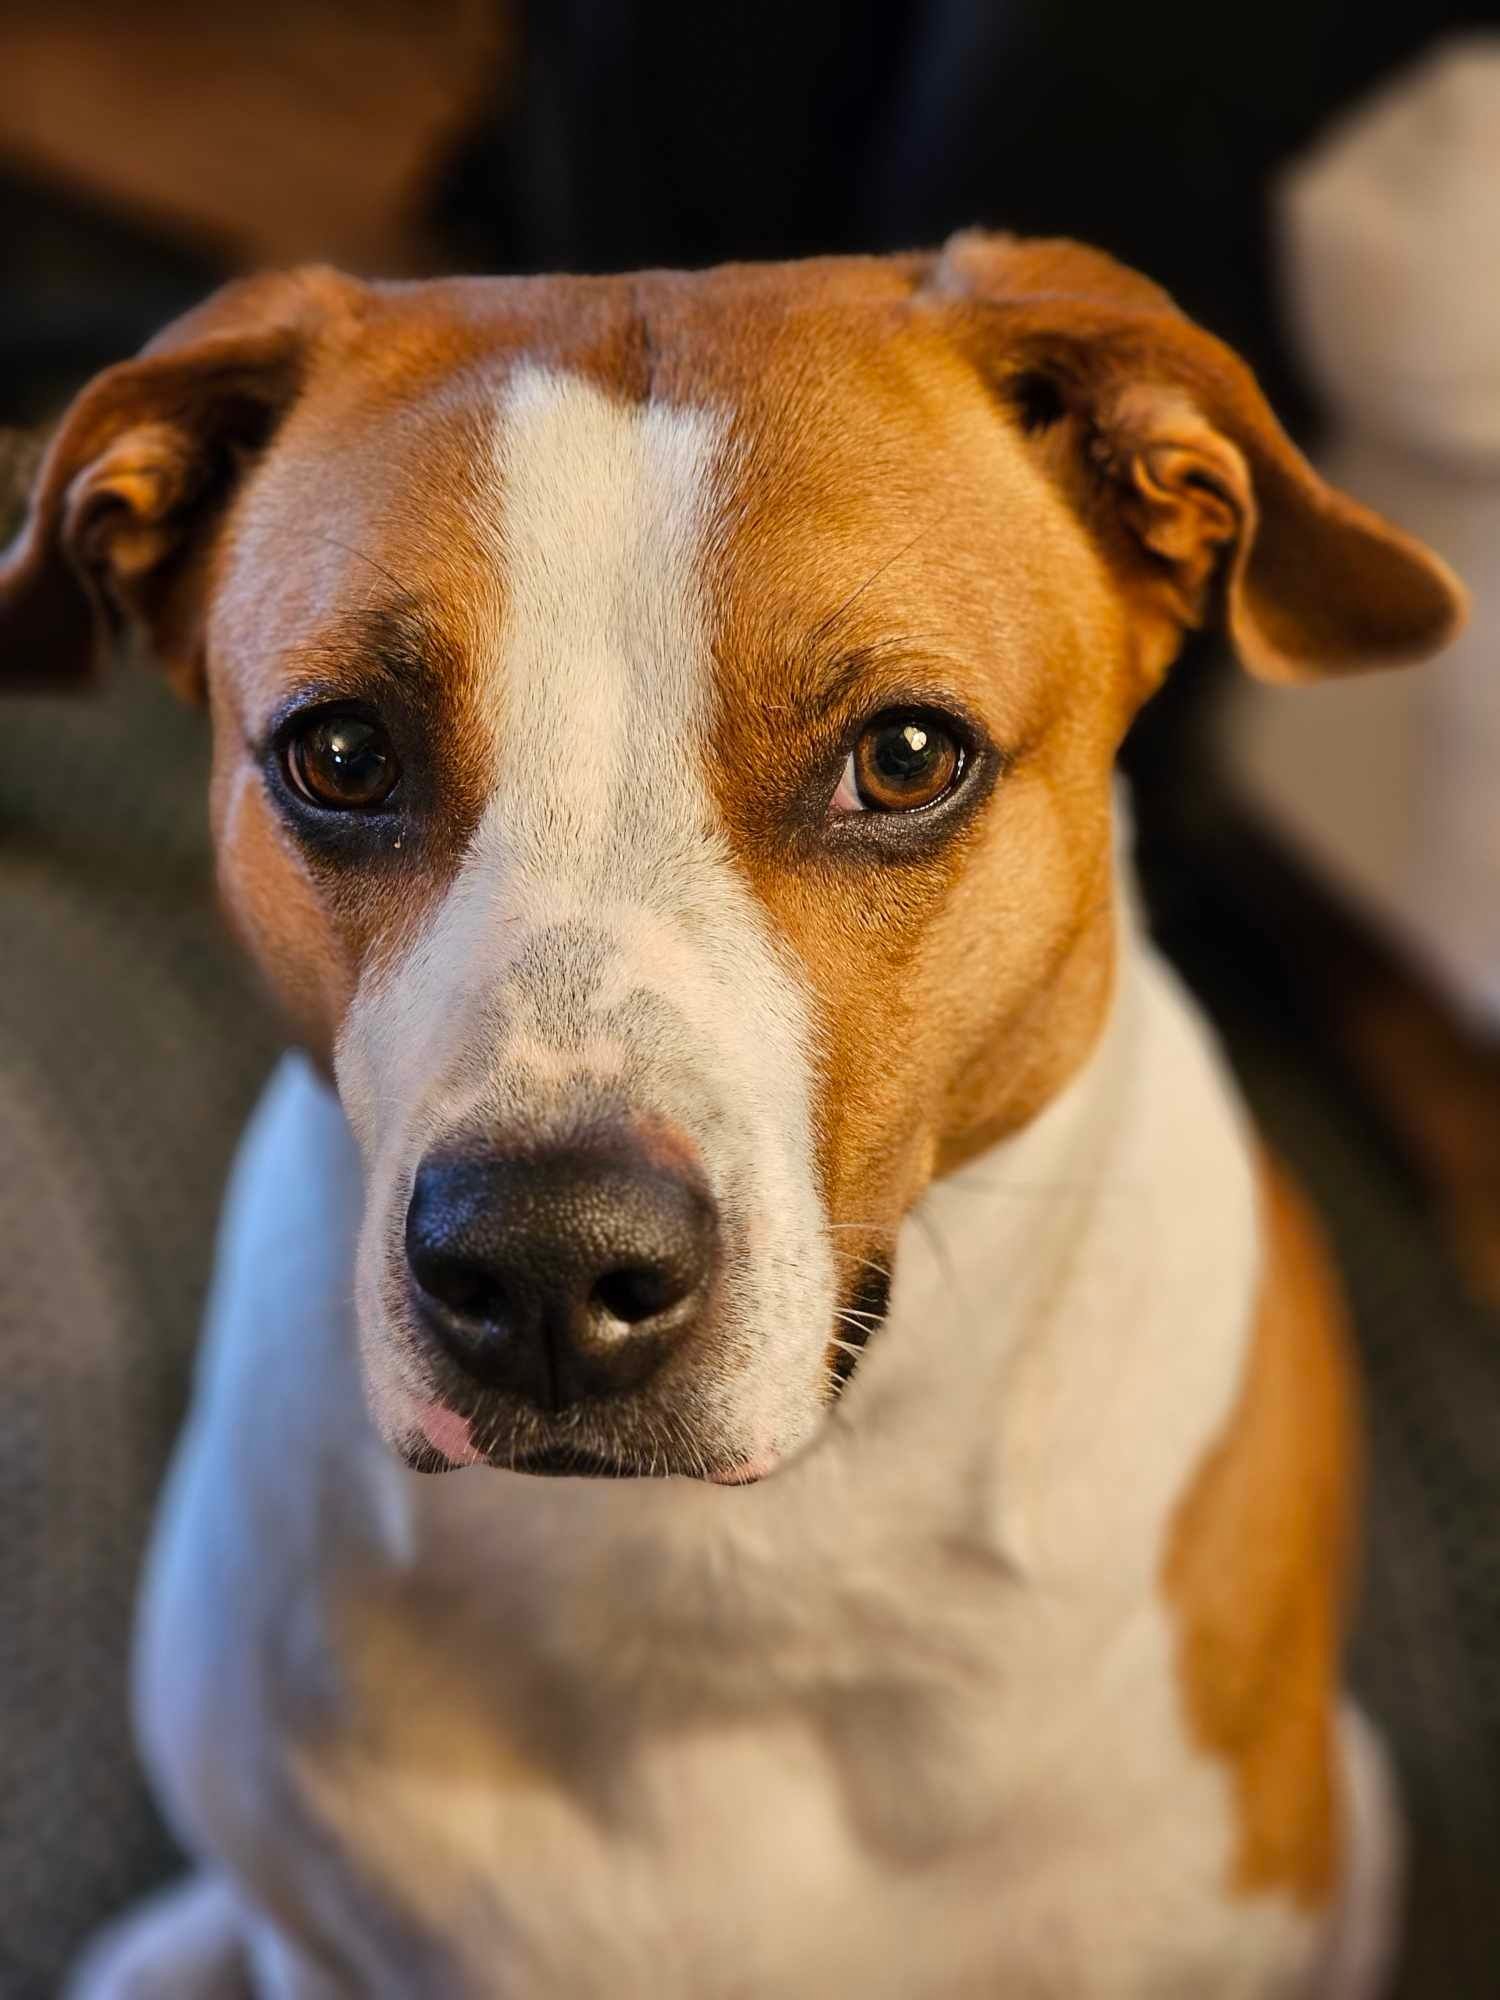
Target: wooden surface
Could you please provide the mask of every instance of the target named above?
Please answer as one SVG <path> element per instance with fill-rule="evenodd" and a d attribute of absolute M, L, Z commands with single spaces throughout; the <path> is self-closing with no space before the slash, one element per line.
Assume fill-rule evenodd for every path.
<path fill-rule="evenodd" d="M 293 7 L 191 6 L 180 0 L 153 0 L 118 11 L 64 1 L 57 6 L 11 5 L 0 10 L 0 158 L 210 246 L 236 264 L 280 263 L 315 257 L 370 271 L 405 270 L 422 264 L 421 199 L 447 148 L 505 84 L 508 43 L 505 0 L 313 0 Z"/>

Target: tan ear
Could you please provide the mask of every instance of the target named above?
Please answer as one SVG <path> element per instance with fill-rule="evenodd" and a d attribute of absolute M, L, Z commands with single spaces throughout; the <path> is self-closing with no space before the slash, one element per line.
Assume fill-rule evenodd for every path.
<path fill-rule="evenodd" d="M 1281 430 L 1248 369 L 1231 350 L 1188 320 L 1159 288 L 1098 252 L 1067 242 L 966 233 L 951 240 L 928 276 L 926 296 L 952 314 L 958 335 L 1091 521 L 1146 623 L 1148 673 L 1163 672 L 1183 633 L 1218 613 L 1243 664 L 1263 680 L 1286 681 L 1416 659 L 1442 648 L 1460 629 L 1467 608 L 1464 587 L 1435 553 L 1321 479 Z"/>
<path fill-rule="evenodd" d="M 123 629 L 139 629 L 179 689 L 192 694 L 201 689 L 204 558 L 222 514 L 248 463 L 262 449 L 297 395 L 318 331 L 355 290 L 335 273 L 313 270 L 241 280 L 168 328 L 137 359 L 107 370 L 84 389 L 66 413 L 43 456 L 32 484 L 28 514 L 15 541 L 0 557 L 0 687 L 64 688 L 89 681 Z"/>

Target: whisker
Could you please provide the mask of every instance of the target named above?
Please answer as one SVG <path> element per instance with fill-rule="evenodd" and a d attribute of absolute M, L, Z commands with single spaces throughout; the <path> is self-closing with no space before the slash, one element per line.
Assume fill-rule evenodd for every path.
<path fill-rule="evenodd" d="M 899 547 L 888 557 L 828 615 L 820 621 L 813 634 L 814 640 L 820 639 L 837 627 L 839 622 L 864 593 L 870 588 L 895 564 L 906 556 L 943 519 L 940 511 L 922 525 L 908 541 Z"/>
<path fill-rule="evenodd" d="M 887 1264 L 861 1258 L 849 1260 L 856 1271 L 871 1273 L 883 1285 L 891 1279 L 891 1273 Z"/>
<path fill-rule="evenodd" d="M 872 1274 L 883 1285 L 888 1284 L 891 1276 L 891 1256 L 889 1252 L 873 1257 L 862 1251 L 850 1251 L 835 1243 L 829 1246 L 834 1257 L 849 1265 L 854 1271 Z"/>
<path fill-rule="evenodd" d="M 319 539 L 364 562 L 391 583 L 404 597 L 409 595 L 408 590 L 390 570 L 362 550 L 325 532 L 320 534 Z"/>

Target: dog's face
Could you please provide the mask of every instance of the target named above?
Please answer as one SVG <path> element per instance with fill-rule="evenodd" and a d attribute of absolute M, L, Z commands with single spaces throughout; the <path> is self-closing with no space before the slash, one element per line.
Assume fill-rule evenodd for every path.
<path fill-rule="evenodd" d="M 1454 583 L 1425 552 L 1323 486 L 1280 435 L 1241 367 L 1143 282 L 1077 247 L 964 237 L 938 259 L 852 261 L 676 276 L 367 288 L 318 272 L 235 287 L 80 398 L 41 473 L 30 527 L 0 577 L 16 666 L 78 667 L 94 619 L 138 621 L 183 683 L 205 687 L 214 722 L 213 820 L 225 903 L 298 1034 L 331 1068 L 367 1162 L 367 1211 L 356 1282 L 364 1359 L 376 1420 L 412 1462 L 760 1476 L 810 1436 L 881 1310 L 897 1226 L 935 1172 L 1027 1121 L 1084 1059 L 1109 1000 L 1112 947 L 1110 768 L 1121 734 L 1190 626 L 1219 604 L 1249 665 L 1281 678 L 1440 644 L 1458 611 Z"/>

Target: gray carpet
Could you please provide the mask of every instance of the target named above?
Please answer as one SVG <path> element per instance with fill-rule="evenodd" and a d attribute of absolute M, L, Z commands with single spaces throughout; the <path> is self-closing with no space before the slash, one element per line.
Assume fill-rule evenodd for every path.
<path fill-rule="evenodd" d="M 232 1142 L 273 1052 L 272 1033 L 221 937 L 207 878 L 201 724 L 136 672 L 96 703 L 14 702 L 0 707 L 0 1522 L 0 1997 L 43 2000 L 80 1935 L 161 1875 L 172 1856 L 134 1770 L 125 1711 L 126 1640 L 136 1568 L 154 1487 L 181 1404 L 221 1178 Z M 1500 1330 L 1464 1299 L 1397 1159 L 1325 1062 L 1265 1000 L 1266 971 L 1215 897 L 1180 906 L 1168 938 L 1219 1015 L 1263 1120 L 1321 1201 L 1344 1257 L 1369 1369 L 1377 1467 L 1370 1590 L 1357 1653 L 1358 1681 L 1394 1738 L 1417 1840 L 1416 1898 L 1403 2000 L 1482 2000 L 1500 1989 Z"/>
<path fill-rule="evenodd" d="M 99 703 L 0 702 L 0 1398 L 0 1997 L 42 2000 L 83 1930 L 157 1880 L 172 1858 L 131 1759 L 125 1701 L 128 1631 L 137 1564 L 164 1455 L 180 1414 L 222 1178 L 233 1142 L 273 1053 L 273 1037 L 223 938 L 206 874 L 202 726 L 144 674 L 130 674 Z"/>

